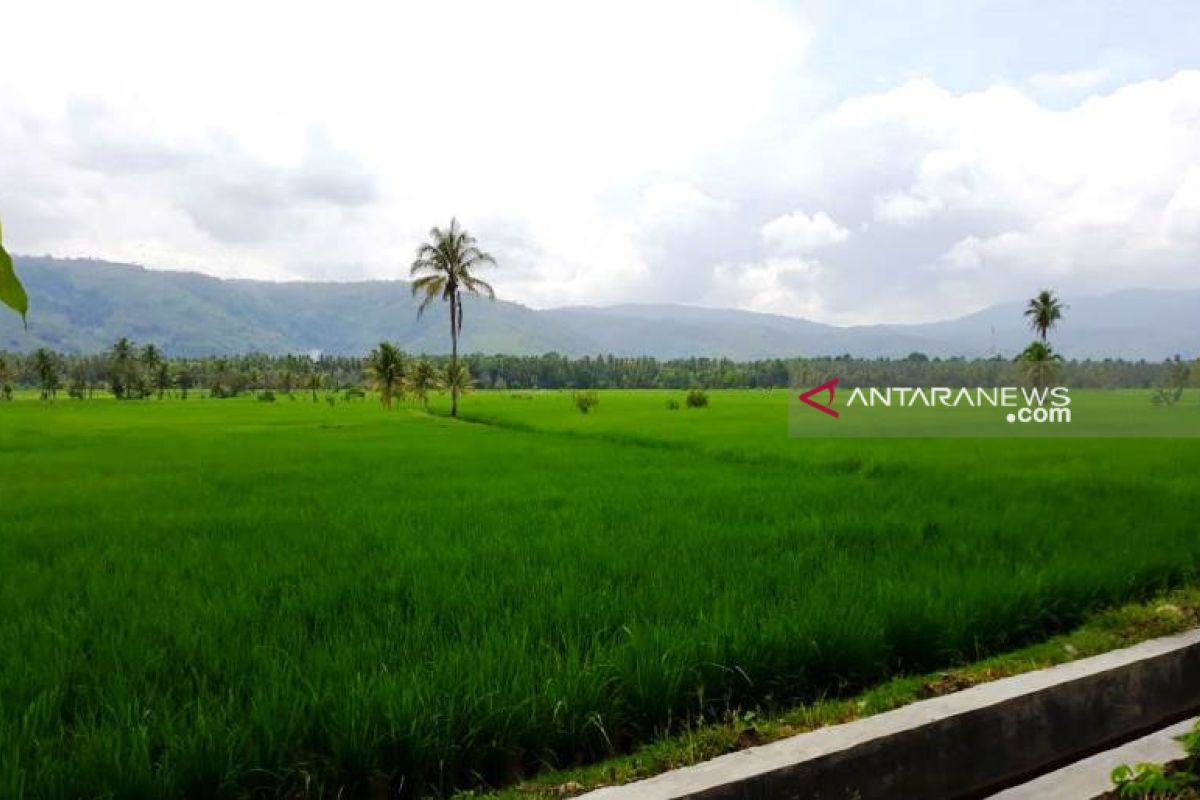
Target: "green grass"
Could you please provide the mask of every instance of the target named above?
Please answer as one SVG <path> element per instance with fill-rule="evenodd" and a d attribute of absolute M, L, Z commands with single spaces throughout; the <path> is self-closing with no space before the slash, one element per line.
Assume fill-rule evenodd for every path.
<path fill-rule="evenodd" d="M 825 726 L 843 723 L 986 682 L 1126 647 L 1148 639 L 1178 633 L 1200 624 L 1200 587 L 1188 587 L 1150 600 L 1097 612 L 1076 629 L 1029 646 L 944 671 L 896 677 L 856 695 L 826 697 L 778 712 L 732 711 L 715 720 L 689 725 L 683 731 L 638 748 L 632 753 L 582 767 L 545 773 L 488 795 L 496 800 L 551 798 L 611 785 L 626 783 Z"/>
<path fill-rule="evenodd" d="M 788 438 L 785 392 L 714 392 L 709 409 L 667 411 L 665 392 L 602 392 L 600 406 L 584 418 L 564 393 L 503 393 L 467 397 L 463 422 L 365 403 L 220 401 L 0 403 L 0 796 L 16 798 L 383 795 L 389 786 L 420 794 L 510 783 L 533 771 L 593 761 L 737 709 L 776 713 L 799 702 L 1001 652 L 1072 627 L 1097 608 L 1146 597 L 1194 578 L 1200 552 L 1200 448 L 1194 440 L 816 440 Z"/>

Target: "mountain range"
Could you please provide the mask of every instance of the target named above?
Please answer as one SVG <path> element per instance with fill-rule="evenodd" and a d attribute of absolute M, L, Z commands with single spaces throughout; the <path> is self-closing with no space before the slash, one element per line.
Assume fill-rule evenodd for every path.
<path fill-rule="evenodd" d="M 431 308 L 420 320 L 405 281 L 326 282 L 276 282 L 219 279 L 197 273 L 160 270 L 94 260 L 18 256 L 15 263 L 30 296 L 31 308 L 28 331 L 13 314 L 0 314 L 0 350 L 23 352 L 42 346 L 73 353 L 99 352 L 124 335 L 140 343 L 153 342 L 170 355 L 189 356 L 251 352 L 364 354 L 384 338 L 410 352 L 435 354 L 449 352 L 448 320 L 444 307 Z M 667 304 L 566 307 L 536 310 L 515 303 L 468 298 L 460 351 L 525 355 L 555 352 L 570 356 L 606 354 L 666 358 L 708 356 L 738 359 L 850 354 L 857 357 L 900 357 L 916 351 L 935 357 L 1013 355 L 1032 339 L 1019 302 L 999 304 L 952 320 L 925 324 L 834 326 L 788 316 Z M 1158 360 L 1177 354 L 1193 359 L 1200 351 L 1200 290 L 1127 290 L 1105 295 L 1069 298 L 1065 318 L 1051 338 L 1058 352 L 1073 358 L 1117 357 Z"/>

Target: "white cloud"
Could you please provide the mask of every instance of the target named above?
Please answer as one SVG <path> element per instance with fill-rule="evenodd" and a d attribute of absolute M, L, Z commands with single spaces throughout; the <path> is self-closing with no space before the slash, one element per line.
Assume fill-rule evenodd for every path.
<path fill-rule="evenodd" d="M 1024 294 L 1046 275 L 1067 291 L 1092 293 L 1131 286 L 1196 286 L 1200 246 L 1193 229 L 1200 170 L 1200 72 L 1185 71 L 1166 79 L 1131 84 L 1063 110 L 1048 109 L 1008 85 L 958 95 L 921 79 L 883 93 L 853 98 L 817 122 L 815 140 L 824 170 L 838 177 L 822 190 L 834 196 L 859 186 L 872 194 L 867 212 L 882 224 L 870 232 L 877 246 L 838 256 L 838 274 L 853 279 L 819 286 L 832 313 L 851 312 L 864 285 L 897 295 L 888 318 L 930 318 L 910 296 L 934 297 L 948 287 L 975 307 Z M 862 157 L 877 151 L 887 151 L 886 162 Z"/>
<path fill-rule="evenodd" d="M 815 289 L 823 270 L 817 262 L 800 258 L 772 258 L 758 262 L 743 264 L 719 264 L 714 271 L 714 280 L 710 295 L 705 299 L 709 305 L 734 306 L 744 309 L 767 313 L 795 314 L 811 317 L 825 316 L 819 294 Z"/>
<path fill-rule="evenodd" d="M 509 252 L 523 262 L 506 265 L 521 280 L 505 286 L 505 296 L 528 302 L 551 303 L 617 296 L 628 279 L 646 270 L 639 243 L 647 230 L 678 227 L 718 203 L 692 184 L 706 156 L 741 140 L 771 112 L 782 81 L 802 61 L 810 33 L 807 22 L 772 3 L 670 0 L 649 5 L 627 0 L 588 6 L 529 0 L 504 5 L 472 0 L 430 5 L 366 3 L 336 12 L 317 2 L 216 3 L 167 10 L 154 2 L 74 3 L 69 11 L 26 3 L 6 15 L 6 26 L 23 34 L 8 43 L 0 79 L 0 181 L 10 244 L 17 251 L 101 256 L 253 277 L 398 277 L 427 228 L 456 214 L 470 226 L 520 230 L 529 239 Z M 455 56 L 447 59 L 444 32 L 453 31 Z"/>
<path fill-rule="evenodd" d="M 900 226 L 906 226 L 926 220 L 935 215 L 942 207 L 940 199 L 936 197 L 921 196 L 901 192 L 875 198 L 875 219 Z"/>
<path fill-rule="evenodd" d="M 244 277 L 348 279 L 401 276 L 429 226 L 457 214 L 501 260 L 495 281 L 503 297 L 537 305 L 667 300 L 748 307 L 846 322 L 929 319 L 1028 294 L 1048 274 L 1068 294 L 1132 286 L 1196 286 L 1200 257 L 1200 72 L 1185 70 L 1131 83 L 1116 61 L 1073 73 L 1053 69 L 1092 57 L 1013 59 L 1008 81 L 967 89 L 930 76 L 895 82 L 921 64 L 877 65 L 885 90 L 845 94 L 826 68 L 836 35 L 774 0 L 582 4 L 458 0 L 438 5 L 360 4 L 334 14 L 318 3 L 215 3 L 167 8 L 157 3 L 18 4 L 5 19 L 14 31 L 0 76 L 0 208 L 9 245 L 18 252 L 88 255 Z M 460 57 L 446 59 L 440 32 L 450 28 Z"/>
<path fill-rule="evenodd" d="M 1190 167 L 1183 176 L 1176 190 L 1167 204 L 1164 214 L 1163 223 L 1164 246 L 1195 247 L 1200 240 L 1200 165 Z"/>
<path fill-rule="evenodd" d="M 1098 88 L 1110 78 L 1111 70 L 1104 67 L 1098 67 L 1059 73 L 1037 73 L 1029 79 L 1030 86 L 1036 91 L 1052 94 L 1077 93 L 1090 91 Z"/>
<path fill-rule="evenodd" d="M 850 235 L 850 231 L 833 220 L 826 212 L 820 211 L 810 216 L 800 209 L 771 220 L 760 229 L 763 240 L 769 249 L 776 253 L 806 254 L 845 241 Z"/>
<path fill-rule="evenodd" d="M 684 226 L 694 224 L 709 214 L 729 209 L 729 203 L 715 199 L 687 182 L 674 181 L 655 183 L 645 188 L 641 194 L 638 216 L 639 223 L 645 227 Z"/>

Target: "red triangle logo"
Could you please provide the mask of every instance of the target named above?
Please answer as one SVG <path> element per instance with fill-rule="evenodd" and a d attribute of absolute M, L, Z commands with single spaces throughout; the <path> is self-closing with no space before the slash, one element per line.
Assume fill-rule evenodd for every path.
<path fill-rule="evenodd" d="M 840 417 L 839 412 L 830 407 L 834 399 L 835 389 L 839 382 L 839 378 L 833 378 L 825 383 L 806 391 L 798 396 L 799 400 L 809 406 L 835 418 Z M 828 391 L 828 405 L 812 399 L 813 395 L 819 394 Z"/>

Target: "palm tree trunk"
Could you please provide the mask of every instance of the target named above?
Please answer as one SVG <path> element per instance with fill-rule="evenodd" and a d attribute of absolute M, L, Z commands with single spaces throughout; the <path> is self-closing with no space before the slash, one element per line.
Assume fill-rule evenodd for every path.
<path fill-rule="evenodd" d="M 452 293 L 450 299 L 450 320 L 452 344 L 451 375 L 456 375 L 457 359 L 457 340 L 458 336 L 457 317 L 457 308 L 458 300 L 457 293 Z M 456 418 L 457 414 L 458 385 L 456 380 L 452 380 L 451 390 L 452 400 L 451 416 Z"/>

